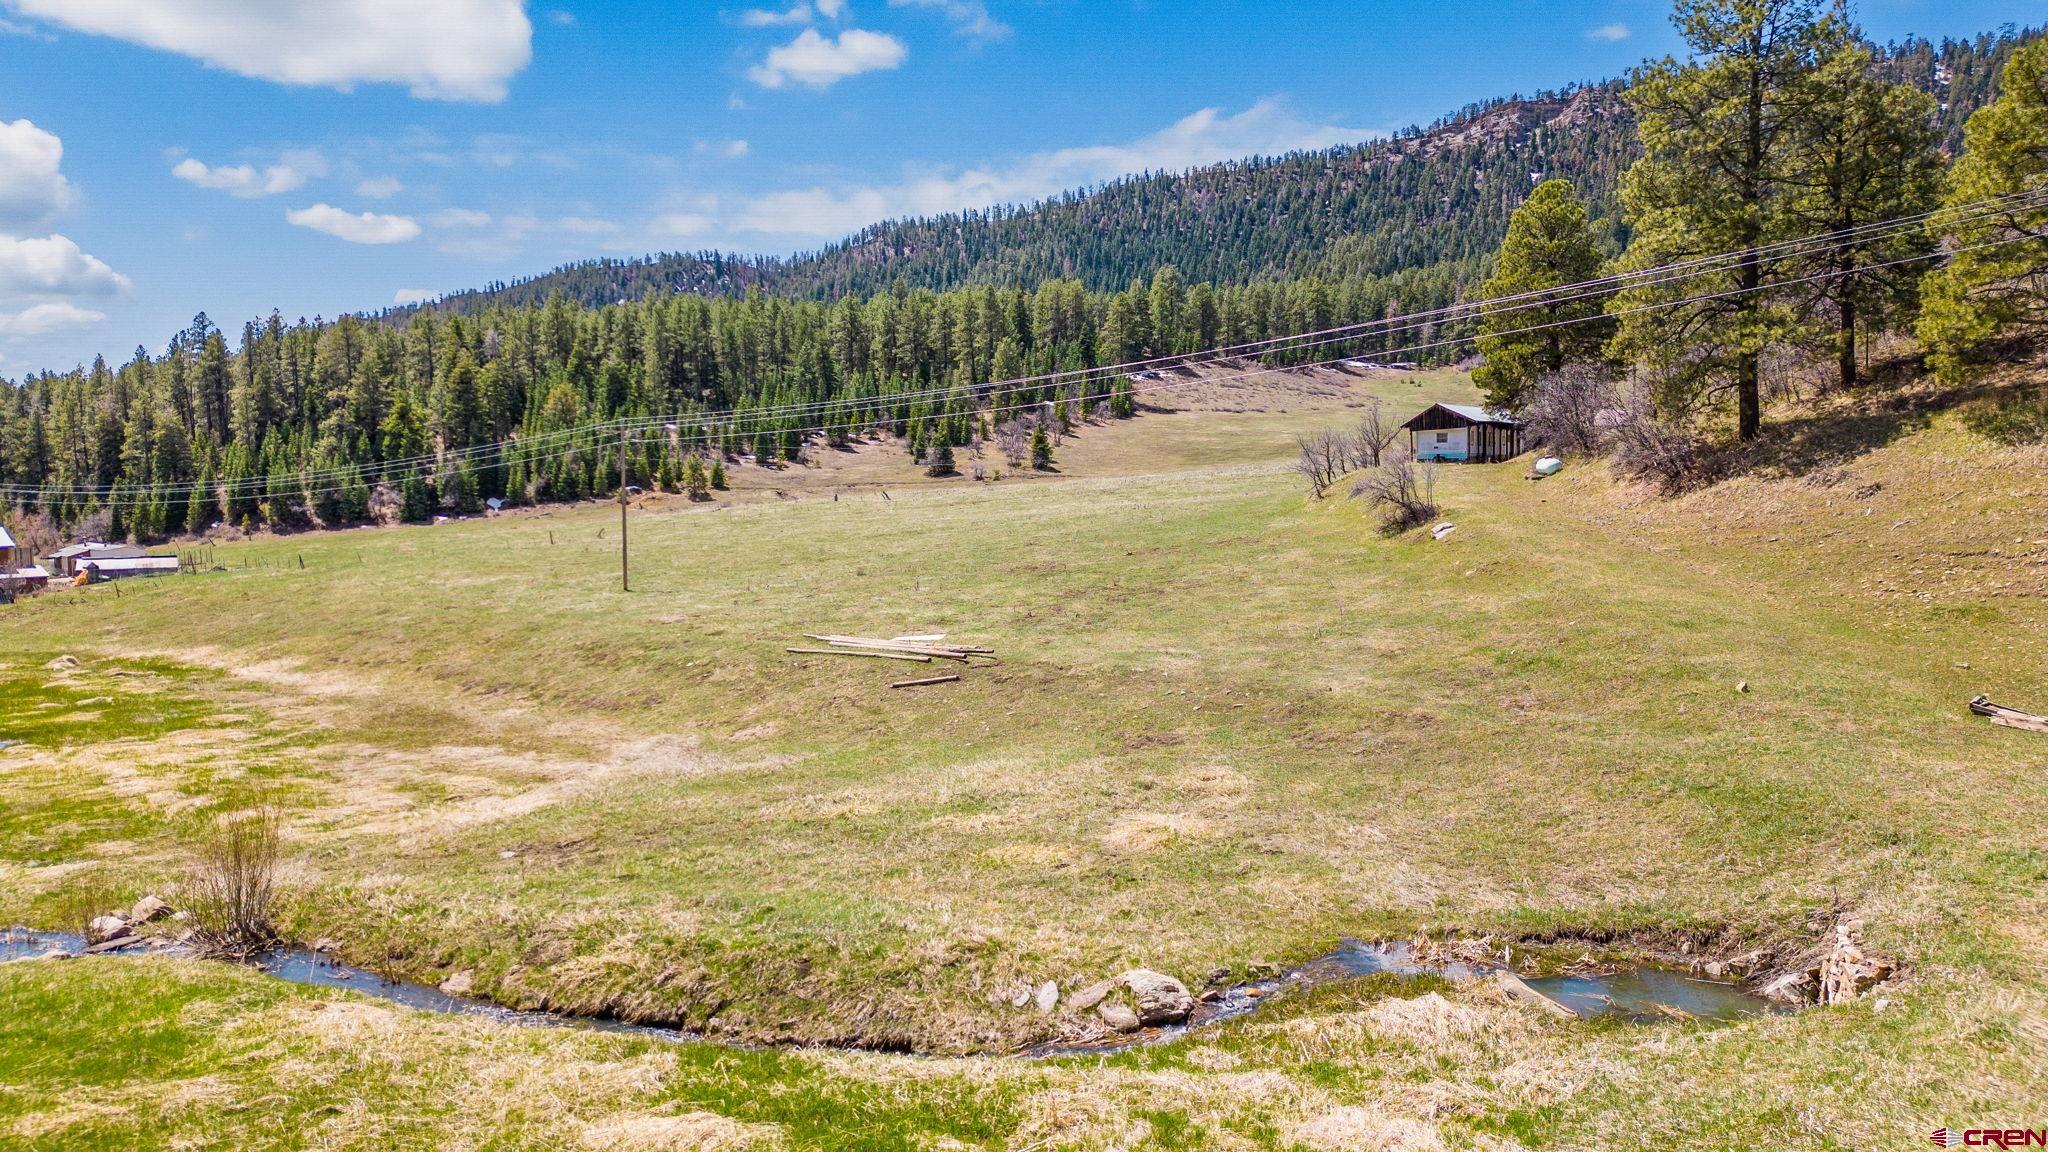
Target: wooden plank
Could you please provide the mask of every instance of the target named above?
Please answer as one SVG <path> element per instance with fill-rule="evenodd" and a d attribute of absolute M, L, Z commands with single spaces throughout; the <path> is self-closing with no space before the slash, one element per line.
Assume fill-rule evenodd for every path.
<path fill-rule="evenodd" d="M 894 682 L 889 686 L 893 689 L 898 689 L 947 683 L 958 681 L 962 678 L 958 673 L 906 681 Z"/>
<path fill-rule="evenodd" d="M 1577 1016 L 1569 1008 L 1535 989 L 1511 972 L 1502 969 L 1495 972 L 1496 983 L 1512 998 L 1537 1008 L 1551 1015 L 1563 1018 L 1571 1018 Z"/>
<path fill-rule="evenodd" d="M 806 638 L 825 642 L 839 648 L 910 653 L 965 662 L 968 654 L 952 648 L 897 643 L 867 638 L 807 634 Z"/>
<path fill-rule="evenodd" d="M 929 663 L 933 657 L 918 654 L 831 648 L 820 649 L 787 647 L 786 652 L 792 654 L 810 654 L 889 659 L 914 662 Z"/>
<path fill-rule="evenodd" d="M 1990 719 L 1997 724 L 2015 729 L 2048 734 L 2048 717 L 2034 715 L 1993 703 L 1985 696 L 1981 695 L 1971 700 L 1969 707 L 1972 712 Z"/>

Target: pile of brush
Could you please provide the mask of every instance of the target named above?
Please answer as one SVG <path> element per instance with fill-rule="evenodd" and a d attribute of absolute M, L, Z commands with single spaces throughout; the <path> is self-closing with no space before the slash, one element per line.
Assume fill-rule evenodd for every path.
<path fill-rule="evenodd" d="M 806 634 L 806 639 L 823 643 L 828 647 L 790 647 L 785 650 L 790 654 L 843 656 L 915 662 L 928 664 L 935 660 L 947 660 L 970 666 L 977 660 L 995 663 L 994 650 L 986 647 L 946 643 L 946 633 L 897 636 L 888 639 L 826 634 Z M 961 679 L 957 673 L 892 683 L 891 688 L 905 688 L 953 682 Z"/>

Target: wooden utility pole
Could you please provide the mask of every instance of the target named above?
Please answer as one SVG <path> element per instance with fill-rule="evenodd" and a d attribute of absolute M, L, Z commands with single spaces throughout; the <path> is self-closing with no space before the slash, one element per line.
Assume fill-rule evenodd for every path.
<path fill-rule="evenodd" d="M 619 478 L 621 578 L 622 592 L 630 592 L 627 528 L 628 495 L 627 488 L 627 441 L 625 431 L 621 430 L 618 452 L 619 458 Z"/>

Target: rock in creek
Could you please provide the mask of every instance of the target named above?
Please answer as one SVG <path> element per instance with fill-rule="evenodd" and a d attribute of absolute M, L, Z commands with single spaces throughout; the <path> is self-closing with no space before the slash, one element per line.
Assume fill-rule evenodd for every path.
<path fill-rule="evenodd" d="M 439 991 L 452 996 L 468 995 L 474 986 L 473 971 L 465 969 L 452 974 L 439 985 Z"/>
<path fill-rule="evenodd" d="M 87 938 L 89 943 L 95 944 L 118 938 L 132 935 L 133 931 L 128 921 L 120 915 L 109 914 L 93 918 L 88 925 Z"/>
<path fill-rule="evenodd" d="M 1852 938 L 1847 925 L 1837 925 L 1835 944 L 1821 960 L 1817 975 L 1820 1003 L 1825 1004 L 1845 1003 L 1855 999 L 1863 992 L 1891 975 L 1894 968 L 1889 962 L 1867 956 Z"/>
<path fill-rule="evenodd" d="M 172 910 L 168 903 L 154 895 L 146 895 L 135 904 L 129 915 L 130 922 L 137 924 L 146 924 L 171 914 Z"/>
<path fill-rule="evenodd" d="M 1098 1014 L 1104 1022 L 1116 1031 L 1126 1033 L 1135 1031 L 1142 1025 L 1139 1016 L 1129 1008 L 1117 1001 L 1104 1001 L 1097 1008 Z"/>
<path fill-rule="evenodd" d="M 1176 1023 L 1186 1019 L 1194 1007 L 1195 1001 L 1187 987 L 1179 981 L 1162 973 L 1147 969 L 1134 969 L 1123 974 L 1119 982 L 1131 992 L 1135 1000 L 1138 1019 L 1147 1026 Z"/>

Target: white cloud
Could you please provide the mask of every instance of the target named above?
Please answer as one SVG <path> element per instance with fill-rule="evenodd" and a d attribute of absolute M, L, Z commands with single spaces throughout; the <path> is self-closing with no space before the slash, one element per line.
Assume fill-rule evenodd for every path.
<path fill-rule="evenodd" d="M 813 21 L 813 12 L 809 3 L 799 3 L 786 10 L 750 9 L 742 12 L 738 22 L 747 27 L 771 27 L 804 25 Z"/>
<path fill-rule="evenodd" d="M 582 235 L 599 235 L 615 233 L 621 230 L 621 224 L 607 219 L 570 216 L 558 219 L 554 224 L 555 229 L 568 233 Z"/>
<path fill-rule="evenodd" d="M 434 299 L 439 294 L 430 289 L 408 288 L 401 288 L 394 293 L 393 300 L 394 305 L 405 305 L 419 303 Z"/>
<path fill-rule="evenodd" d="M 1014 31 L 1007 25 L 993 17 L 982 0 L 889 0 L 891 7 L 910 7 L 934 9 L 945 14 L 957 34 L 974 40 L 991 41 L 1007 38 Z"/>
<path fill-rule="evenodd" d="M 792 82 L 815 88 L 825 88 L 845 78 L 872 71 L 891 70 L 899 67 L 907 56 L 907 48 L 894 36 L 858 29 L 847 29 L 834 38 L 825 37 L 808 27 L 791 42 L 771 50 L 763 63 L 749 70 L 749 77 L 764 88 L 779 89 Z"/>
<path fill-rule="evenodd" d="M 173 167 L 172 174 L 179 179 L 203 188 L 225 191 L 236 197 L 253 198 L 279 194 L 301 188 L 309 178 L 325 175 L 326 163 L 317 151 L 288 152 L 278 163 L 257 170 L 253 165 L 211 166 L 188 156 Z"/>
<path fill-rule="evenodd" d="M 458 208 L 449 208 L 436 213 L 430 221 L 438 227 L 447 228 L 481 228 L 489 225 L 491 218 L 487 212 Z"/>
<path fill-rule="evenodd" d="M 76 199 L 76 191 L 60 171 L 63 148 L 60 138 L 25 119 L 0 123 L 0 229 L 43 223 L 69 207 Z"/>
<path fill-rule="evenodd" d="M 384 176 L 364 179 L 356 186 L 356 194 L 371 199 L 388 199 L 403 190 L 404 184 L 395 177 Z"/>
<path fill-rule="evenodd" d="M 437 0 L 429 5 L 410 0 L 3 0 L 17 12 L 78 31 L 104 35 L 184 55 L 239 74 L 283 83 L 348 89 L 358 83 L 402 83 L 418 98 L 494 102 L 505 99 L 509 79 L 531 61 L 531 27 L 520 0 Z"/>
<path fill-rule="evenodd" d="M 67 302 L 56 302 L 33 305 L 14 313 L 0 312 L 0 335 L 17 336 L 39 335 L 65 328 L 82 326 L 106 320 L 105 313 L 82 308 Z"/>
<path fill-rule="evenodd" d="M 1589 29 L 1585 34 L 1587 38 L 1608 42 L 1618 42 L 1628 39 L 1631 35 L 1631 31 L 1627 25 L 1620 23 L 1614 23 Z"/>
<path fill-rule="evenodd" d="M 564 10 L 557 9 L 545 13 L 550 22 L 560 27 L 573 27 L 577 25 L 578 21 L 574 13 Z"/>
<path fill-rule="evenodd" d="M 714 152 L 723 157 L 730 159 L 744 158 L 750 151 L 750 143 L 744 139 L 731 139 L 722 141 L 700 140 L 695 143 L 694 150 L 699 154 L 709 154 Z"/>
<path fill-rule="evenodd" d="M 54 43 L 57 37 L 40 29 L 11 20 L 0 18 L 0 34 L 36 40 L 46 43 Z"/>
<path fill-rule="evenodd" d="M 98 258 L 84 252 L 70 239 L 59 234 L 40 238 L 18 238 L 0 235 L 0 299 L 79 296 L 110 296 L 129 289 L 130 281 Z"/>
<path fill-rule="evenodd" d="M 658 234 L 666 237 L 687 239 L 707 235 L 717 228 L 717 221 L 710 215 L 692 212 L 676 212 L 658 217 L 653 223 L 653 230 Z"/>
<path fill-rule="evenodd" d="M 816 7 L 819 13 L 827 19 L 837 21 L 844 12 L 846 7 L 845 0 L 816 0 Z"/>
<path fill-rule="evenodd" d="M 821 187 L 772 193 L 753 199 L 739 214 L 734 226 L 744 231 L 784 236 L 841 237 L 880 220 L 1039 200 L 1062 191 L 1144 171 L 1175 171 L 1229 159 L 1323 148 L 1375 138 L 1380 132 L 1303 121 L 1278 100 L 1266 99 L 1233 116 L 1205 108 L 1160 131 L 1128 143 L 1063 149 L 1028 155 L 1012 163 L 960 171 L 934 170 L 893 185 L 833 189 Z"/>
<path fill-rule="evenodd" d="M 364 212 L 353 214 L 324 203 L 319 203 L 306 208 L 287 212 L 287 219 L 290 223 L 324 233 L 352 243 L 374 245 L 404 242 L 419 237 L 421 230 L 417 222 L 409 217 Z"/>

